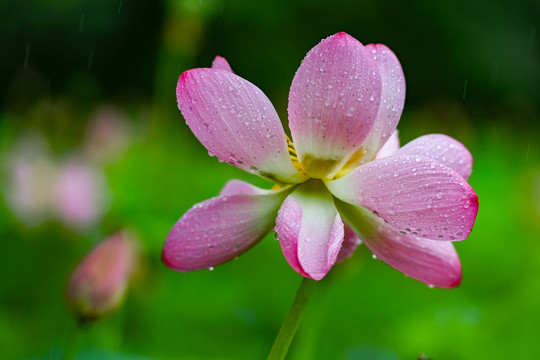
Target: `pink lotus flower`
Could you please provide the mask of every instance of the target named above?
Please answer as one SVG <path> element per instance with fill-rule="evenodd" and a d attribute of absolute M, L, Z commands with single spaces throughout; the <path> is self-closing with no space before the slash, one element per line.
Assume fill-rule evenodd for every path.
<path fill-rule="evenodd" d="M 460 262 L 451 241 L 465 239 L 472 229 L 478 209 L 478 198 L 466 180 L 471 172 L 472 156 L 460 142 L 443 135 L 425 135 L 399 149 L 396 127 L 404 105 L 405 83 L 400 63 L 391 50 L 380 44 L 364 46 L 346 33 L 339 33 L 323 40 L 308 53 L 295 75 L 289 94 L 289 125 L 294 143 L 289 140 L 269 99 L 254 85 L 234 74 L 225 60 L 218 57 L 212 68 L 194 69 L 184 72 L 178 81 L 177 94 L 179 107 L 190 128 L 209 152 L 220 160 L 280 184 L 276 190 L 263 190 L 238 180 L 229 181 L 218 196 L 196 205 L 179 219 L 164 244 L 163 259 L 167 266 L 178 271 L 188 271 L 211 267 L 232 259 L 253 246 L 275 227 L 283 253 L 290 265 L 301 275 L 318 280 L 323 278 L 336 262 L 352 252 L 361 239 L 374 255 L 405 274 L 433 286 L 450 287 L 458 285 L 461 279 Z"/>
<path fill-rule="evenodd" d="M 127 233 L 123 232 L 114 235 L 102 242 L 93 250 L 87 256 L 75 270 L 72 275 L 68 287 L 68 301 L 78 315 L 82 318 L 96 318 L 112 310 L 120 304 L 124 297 L 130 277 L 136 265 L 136 246 L 134 241 Z"/>

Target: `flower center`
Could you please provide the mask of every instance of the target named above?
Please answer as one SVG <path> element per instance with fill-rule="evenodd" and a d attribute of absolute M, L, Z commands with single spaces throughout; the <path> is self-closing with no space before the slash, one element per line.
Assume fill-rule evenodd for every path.
<path fill-rule="evenodd" d="M 341 159 L 331 158 L 317 158 L 309 154 L 305 154 L 302 159 L 302 166 L 309 177 L 320 179 L 329 179 L 334 176 L 328 176 L 335 174 L 337 170 L 336 167 L 341 163 Z"/>
<path fill-rule="evenodd" d="M 366 149 L 361 146 L 341 168 L 337 168 L 342 164 L 342 158 L 335 157 L 327 158 L 322 158 L 316 157 L 308 153 L 303 155 L 301 163 L 298 157 L 294 144 L 287 134 L 286 136 L 287 146 L 291 160 L 296 169 L 303 174 L 311 178 L 327 180 L 333 180 L 342 177 L 357 167 L 364 162 L 362 159 L 366 153 Z"/>

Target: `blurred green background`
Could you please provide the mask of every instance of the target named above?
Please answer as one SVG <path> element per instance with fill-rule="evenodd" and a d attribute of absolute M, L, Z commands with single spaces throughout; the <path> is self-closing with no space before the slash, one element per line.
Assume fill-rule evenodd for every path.
<path fill-rule="evenodd" d="M 470 182 L 480 198 L 480 208 L 474 230 L 467 240 L 456 244 L 464 271 L 462 286 L 451 290 L 431 289 L 374 259 L 366 248 L 358 248 L 353 258 L 337 265 L 317 287 L 287 359 L 398 360 L 415 359 L 422 353 L 435 360 L 535 358 L 540 352 L 540 57 L 539 48 L 540 2 L 491 0 L 421 1 L 298 1 L 194 0 L 137 2 L 132 0 L 30 1 L 0 0 L 0 162 L 0 359 L 59 359 L 75 322 L 64 297 L 70 273 L 94 244 L 122 228 L 137 233 L 142 250 L 141 262 L 122 307 L 82 332 L 79 359 L 264 359 L 294 296 L 301 277 L 289 267 L 271 235 L 243 256 L 214 270 L 180 274 L 169 270 L 161 263 L 160 254 L 166 236 L 177 219 L 194 204 L 216 195 L 228 179 L 239 178 L 267 188 L 272 185 L 208 156 L 207 151 L 190 132 L 176 106 L 175 87 L 180 73 L 193 67 L 209 67 L 215 55 L 226 56 L 235 72 L 258 86 L 268 95 L 286 125 L 288 89 L 296 70 L 307 51 L 329 35 L 343 30 L 364 43 L 385 43 L 400 59 L 407 82 L 407 98 L 399 129 L 402 144 L 426 133 L 445 133 L 465 143 L 476 160 Z M 82 164 L 95 181 L 87 190 L 95 196 L 94 212 L 73 220 L 51 203 L 51 175 L 60 172 L 68 164 Z"/>

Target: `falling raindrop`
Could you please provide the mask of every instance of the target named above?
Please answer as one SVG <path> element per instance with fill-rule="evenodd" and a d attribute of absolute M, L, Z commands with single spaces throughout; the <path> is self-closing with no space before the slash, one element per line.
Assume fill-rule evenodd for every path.
<path fill-rule="evenodd" d="M 531 29 L 529 37 L 528 47 L 533 48 L 535 43 L 536 33 L 536 28 L 534 25 Z"/>
<path fill-rule="evenodd" d="M 92 50 L 90 50 L 89 55 L 87 67 L 88 67 L 88 70 L 90 70 L 92 66 L 93 62 L 94 51 Z"/>
<path fill-rule="evenodd" d="M 83 12 L 81 15 L 79 26 L 79 32 L 82 32 L 84 24 L 85 19 L 85 15 Z"/>
<path fill-rule="evenodd" d="M 25 57 L 24 64 L 24 68 L 27 69 L 28 65 L 29 54 L 30 48 L 30 44 L 31 43 L 27 42 L 26 47 Z"/>

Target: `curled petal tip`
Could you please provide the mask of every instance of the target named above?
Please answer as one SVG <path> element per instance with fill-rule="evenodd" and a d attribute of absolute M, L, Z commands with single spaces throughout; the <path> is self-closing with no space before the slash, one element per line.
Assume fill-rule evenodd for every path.
<path fill-rule="evenodd" d="M 345 32 L 342 31 L 332 35 L 325 39 L 323 41 L 331 39 L 342 40 L 346 41 L 349 40 L 349 41 L 351 40 L 355 42 L 359 42 L 357 39 Z"/>
<path fill-rule="evenodd" d="M 232 73 L 234 73 L 233 72 L 229 64 L 225 58 L 221 56 L 216 56 L 213 62 L 212 63 L 212 68 L 217 69 L 228 71 Z"/>
<path fill-rule="evenodd" d="M 303 276 L 317 280 L 321 280 L 330 270 L 336 261 L 344 239 L 344 225 L 334 206 L 331 196 L 319 181 L 305 183 L 292 193 L 283 203 L 279 211 L 276 221 L 276 229 L 284 255 L 293 269 Z"/>

